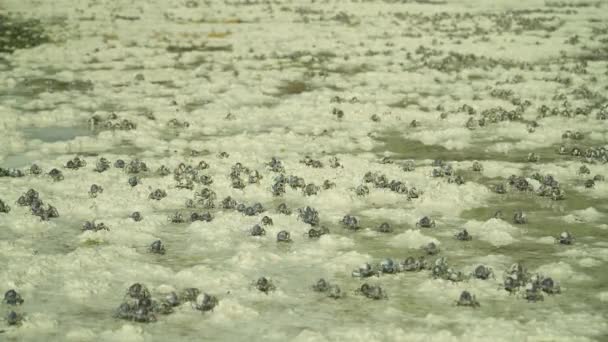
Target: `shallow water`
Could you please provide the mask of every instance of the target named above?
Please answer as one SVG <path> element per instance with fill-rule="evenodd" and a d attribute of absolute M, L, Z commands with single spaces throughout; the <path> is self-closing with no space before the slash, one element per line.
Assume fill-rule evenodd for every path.
<path fill-rule="evenodd" d="M 25 300 L 21 306 L 0 304 L 2 316 L 13 310 L 24 317 L 19 325 L 0 320 L 0 340 L 15 341 L 191 341 L 208 340 L 385 341 L 602 341 L 608 339 L 608 182 L 599 180 L 589 189 L 584 182 L 597 175 L 608 177 L 608 159 L 583 157 L 587 149 L 608 148 L 608 54 L 607 3 L 603 1 L 330 1 L 321 3 L 236 1 L 227 3 L 140 1 L 56 1 L 52 3 L 6 0 L 0 11 L 0 167 L 22 169 L 23 177 L 0 177 L 0 199 L 12 209 L 0 215 L 0 282 L 0 291 L 17 290 Z M 156 322 L 144 323 L 114 317 L 130 285 L 137 282 L 146 285 L 155 300 L 193 286 L 218 298 L 219 304 L 209 312 L 196 311 L 190 302 L 180 304 L 170 315 L 155 314 Z M 375 266 L 387 256 L 396 262 L 426 254 L 421 248 L 433 240 L 441 251 L 427 260 L 446 257 L 451 267 L 468 275 L 481 263 L 493 268 L 494 277 L 456 282 L 433 278 L 430 270 L 356 278 L 350 273 L 365 261 Z M 533 273 L 553 278 L 562 292 L 532 303 L 523 298 L 524 289 L 511 294 L 504 289 L 503 274 L 517 261 Z M 287 185 L 284 195 L 272 196 L 271 189 L 277 174 L 265 165 L 275 156 L 283 162 L 285 176 L 296 175 L 320 187 L 318 194 L 309 196 Z M 369 171 L 422 191 L 417 199 L 369 184 L 369 195 L 358 196 L 355 191 Z M 204 159 L 210 168 L 198 172 L 214 180 L 210 185 L 194 184 L 192 189 L 180 188 L 173 172 L 181 162 L 195 166 Z M 16 202 L 30 187 L 39 192 L 41 200 L 57 208 L 59 217 L 44 221 Z M 298 218 L 297 208 L 313 206 L 330 233 L 314 240 L 306 236 L 310 226 Z M 536 195 L 540 183 L 531 177 L 536 173 L 553 175 L 566 195 L 562 201 Z M 260 183 L 234 189 L 229 175 L 236 162 L 261 173 Z M 113 166 L 117 159 L 146 161 L 149 171 L 138 174 L 142 183 L 132 188 L 127 181 L 133 175 Z M 250 217 L 219 205 L 227 195 L 248 206 L 260 201 L 266 211 Z M 215 208 L 187 208 L 185 202 L 206 186 L 216 193 Z M 534 191 L 520 192 L 509 186 L 505 195 L 491 190 L 513 175 L 526 177 Z M 462 186 L 433 175 L 434 160 L 442 160 L 466 181 Z M 311 289 L 321 276 L 340 287 L 345 297 L 333 299 Z M 363 282 L 383 287 L 389 298 L 375 301 L 356 293 Z M 248 231 L 267 214 L 274 222 L 262 237 L 251 237 Z M 477 296 L 478 309 L 455 305 L 464 289 Z M 277 289 L 265 294 L 253 285 L 261 275 L 270 278 Z M 346 214 L 358 217 L 360 230 L 350 232 L 340 222 Z M 576 238 L 573 245 L 559 245 L 554 238 L 566 230 Z M 103 222 L 109 230 L 82 231 L 84 221 Z M 166 247 L 165 255 L 150 254 L 149 245 L 159 238 Z M 212 222 L 188 221 L 192 212 L 213 214 Z M 418 228 L 415 223 L 425 215 L 435 220 L 436 228 Z M 276 234 L 283 229 L 291 233 L 292 243 L 277 243 Z M 74 171 L 65 165 L 79 155 L 87 165 Z M 100 173 L 93 169 L 101 156 L 110 161 L 110 168 Z M 518 209 L 527 213 L 527 224 L 514 224 L 513 215 Z M 147 196 L 157 188 L 167 191 L 167 197 L 155 202 Z M 466 227 L 473 241 L 458 241 L 453 236 Z M 54 182 L 48 173 L 53 167 L 62 171 L 64 180 Z M 581 149 L 583 156 L 557 153 L 561 147 Z M 323 163 L 320 168 L 303 165 L 305 155 Z M 187 222 L 173 224 L 167 218 L 179 211 Z M 394 227 L 390 234 L 375 231 L 385 221 Z M 95 198 L 88 193 L 92 183 L 104 188 Z M 276 207 L 285 202 L 293 214 L 280 214 Z M 140 223 L 128 217 L 136 210 L 144 216 Z M 413 160 L 417 168 L 406 173 L 402 166 Z M 566 130 L 583 133 L 581 137 L 563 137 Z M 29 172 L 33 162 L 43 170 L 39 175 Z M 172 172 L 164 176 L 156 172 L 162 164 Z M 474 160 L 484 165 L 482 171 L 472 171 Z M 331 167 L 331 157 L 337 157 L 341 166 Z M 325 180 L 335 182 L 335 187 L 323 189 Z M 528 161 L 530 152 L 538 154 L 538 161 Z M 503 219 L 493 218 L 500 209 Z"/>

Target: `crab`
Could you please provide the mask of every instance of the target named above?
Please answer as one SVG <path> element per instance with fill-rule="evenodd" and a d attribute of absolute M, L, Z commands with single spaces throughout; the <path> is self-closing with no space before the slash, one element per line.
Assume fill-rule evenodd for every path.
<path fill-rule="evenodd" d="M 163 302 L 173 307 L 177 306 L 181 303 L 179 298 L 177 294 L 173 291 L 167 294 L 166 294 L 163 300 Z"/>
<path fill-rule="evenodd" d="M 329 234 L 329 229 L 323 226 L 319 227 L 321 228 L 311 228 L 308 232 L 308 237 L 311 238 L 320 238 L 322 235 Z"/>
<path fill-rule="evenodd" d="M 523 294 L 523 298 L 527 300 L 528 302 L 532 302 L 543 301 L 544 299 L 541 289 L 533 284 L 528 284 L 525 289 L 525 291 Z"/>
<path fill-rule="evenodd" d="M 277 234 L 277 242 L 292 242 L 289 232 L 283 230 L 278 233 Z"/>
<path fill-rule="evenodd" d="M 344 227 L 350 230 L 356 230 L 360 229 L 358 222 L 358 219 L 354 216 L 349 215 L 345 215 L 341 221 Z"/>
<path fill-rule="evenodd" d="M 197 310 L 204 312 L 211 311 L 218 305 L 219 301 L 216 296 L 210 295 L 206 293 L 203 294 L 198 296 L 196 301 L 193 305 L 193 307 Z"/>
<path fill-rule="evenodd" d="M 532 152 L 528 154 L 527 159 L 528 162 L 538 162 L 540 159 L 539 155 L 535 153 Z"/>
<path fill-rule="evenodd" d="M 584 182 L 585 189 L 586 188 L 593 188 L 595 185 L 595 181 L 593 179 L 589 179 Z"/>
<path fill-rule="evenodd" d="M 158 201 L 166 197 L 167 197 L 167 192 L 161 189 L 156 189 L 149 195 L 149 199 L 153 199 Z"/>
<path fill-rule="evenodd" d="M 267 294 L 270 292 L 275 290 L 276 288 L 272 281 L 269 279 L 265 277 L 261 277 L 255 282 L 255 286 L 258 290 Z"/>
<path fill-rule="evenodd" d="M 409 189 L 408 194 L 408 199 L 414 199 L 419 197 L 422 193 L 423 192 L 416 189 L 418 188 L 415 187 L 413 187 Z"/>
<path fill-rule="evenodd" d="M 20 196 L 16 203 L 20 205 L 21 206 L 31 206 L 35 204 L 33 203 L 40 202 L 40 206 L 42 203 L 39 199 L 39 194 L 36 190 L 32 189 L 29 189 L 24 195 Z"/>
<path fill-rule="evenodd" d="M 373 270 L 372 266 L 368 263 L 366 263 L 359 266 L 358 269 L 353 271 L 352 274 L 353 277 L 365 278 L 377 275 L 377 272 Z"/>
<path fill-rule="evenodd" d="M 289 184 L 292 189 L 303 188 L 306 186 L 305 180 L 303 178 L 296 176 L 289 176 L 287 183 Z"/>
<path fill-rule="evenodd" d="M 364 196 L 369 195 L 369 188 L 365 185 L 360 185 L 356 187 L 354 191 L 357 196 Z"/>
<path fill-rule="evenodd" d="M 473 277 L 477 279 L 486 280 L 490 278 L 491 276 L 493 279 L 494 275 L 493 271 L 491 268 L 484 265 L 478 265 L 475 269 L 471 275 Z"/>
<path fill-rule="evenodd" d="M 322 187 L 324 190 L 328 190 L 336 187 L 336 183 L 326 179 L 327 180 L 324 180 Z"/>
<path fill-rule="evenodd" d="M 533 286 L 550 295 L 557 294 L 561 293 L 561 289 L 558 283 L 554 282 L 554 280 L 550 277 L 545 277 L 541 275 L 537 275 L 532 277 L 531 281 Z"/>
<path fill-rule="evenodd" d="M 221 207 L 224 209 L 235 209 L 238 203 L 232 197 L 228 196 L 222 200 L 221 203 Z"/>
<path fill-rule="evenodd" d="M 64 177 L 61 171 L 55 168 L 53 168 L 48 174 L 55 182 L 60 181 L 61 181 L 65 178 Z"/>
<path fill-rule="evenodd" d="M 393 274 L 398 272 L 399 271 L 398 266 L 392 259 L 388 258 L 386 258 L 380 262 L 379 267 L 381 273 Z"/>
<path fill-rule="evenodd" d="M 161 165 L 156 171 L 156 175 L 157 174 L 162 177 L 164 177 L 172 173 L 171 172 L 165 165 Z"/>
<path fill-rule="evenodd" d="M 139 177 L 135 176 L 131 176 L 128 180 L 128 184 L 132 187 L 134 187 L 141 183 Z"/>
<path fill-rule="evenodd" d="M 268 163 L 266 163 L 266 165 L 270 170 L 270 171 L 278 173 L 283 172 L 284 172 L 284 168 L 281 161 L 276 158 L 277 157 L 272 157 L 270 162 Z"/>
<path fill-rule="evenodd" d="M 523 212 L 523 211 L 520 210 L 516 211 L 513 217 L 513 222 L 516 224 L 524 224 L 528 223 L 527 215 Z"/>
<path fill-rule="evenodd" d="M 139 211 L 136 211 L 132 213 L 128 216 L 136 222 L 142 221 L 143 217 Z"/>
<path fill-rule="evenodd" d="M 96 198 L 98 194 L 103 193 L 103 187 L 100 186 L 96 184 L 92 184 L 89 191 L 89 196 L 92 198 Z"/>
<path fill-rule="evenodd" d="M 429 228 L 433 228 L 436 226 L 435 221 L 431 219 L 427 216 L 423 216 L 417 223 L 416 221 L 416 227 Z"/>
<path fill-rule="evenodd" d="M 475 308 L 480 306 L 479 302 L 476 300 L 475 296 L 470 293 L 467 291 L 463 291 L 460 296 L 458 301 L 457 302 L 457 306 L 464 306 L 471 307 Z"/>
<path fill-rule="evenodd" d="M 428 255 L 435 255 L 439 253 L 440 251 L 439 247 L 433 242 L 430 242 L 420 248 Z"/>
<path fill-rule="evenodd" d="M 503 194 L 507 193 L 507 190 L 505 185 L 501 183 L 500 183 L 493 186 L 493 191 L 498 194 Z"/>
<path fill-rule="evenodd" d="M 9 213 L 11 209 L 11 208 L 0 199 L 0 213 Z"/>
<path fill-rule="evenodd" d="M 574 243 L 575 239 L 569 232 L 565 231 L 566 232 L 562 232 L 559 236 L 555 238 L 557 244 L 558 243 L 564 245 L 570 245 Z"/>
<path fill-rule="evenodd" d="M 590 174 L 591 172 L 589 168 L 585 165 L 584 165 L 580 166 L 580 167 L 578 171 L 578 174 Z"/>
<path fill-rule="evenodd" d="M 285 183 L 281 181 L 275 181 L 271 188 L 273 196 L 280 196 L 285 193 Z"/>
<path fill-rule="evenodd" d="M 12 311 L 9 311 L 5 318 L 7 325 L 11 326 L 20 325 L 23 319 L 23 315 L 11 310 Z M 0 333 L 3 332 L 5 331 L 0 331 Z"/>
<path fill-rule="evenodd" d="M 32 164 L 29 170 L 30 174 L 34 175 L 38 175 L 42 174 L 42 169 L 36 164 Z"/>
<path fill-rule="evenodd" d="M 308 210 L 305 208 L 299 210 L 300 215 L 300 219 L 301 219 L 306 223 L 310 223 L 308 224 L 314 225 L 318 224 L 318 213 L 312 208 L 308 207 L 307 206 Z M 291 215 L 291 211 L 286 204 L 287 203 L 280 203 L 277 208 L 277 212 L 284 215 Z M 304 211 L 304 214 L 301 212 Z"/>
<path fill-rule="evenodd" d="M 403 165 L 402 168 L 403 171 L 407 172 L 411 172 L 415 170 L 416 166 L 415 167 L 415 162 L 412 160 L 406 160 Z"/>
<path fill-rule="evenodd" d="M 12 289 L 11 289 L 6 292 L 5 291 L 3 302 L 9 305 L 21 305 L 24 301 L 21 296 L 16 290 Z"/>
<path fill-rule="evenodd" d="M 333 156 L 329 158 L 329 165 L 331 168 L 335 168 L 342 167 L 341 163 L 340 162 L 338 157 L 337 156 Z"/>
<path fill-rule="evenodd" d="M 320 187 L 312 183 L 308 183 L 303 189 L 303 193 L 305 196 L 309 196 L 316 195 L 319 193 L 320 189 Z"/>
<path fill-rule="evenodd" d="M 453 236 L 460 241 L 470 241 L 472 240 L 472 236 L 470 235 L 466 229 L 464 229 Z"/>
<path fill-rule="evenodd" d="M 164 255 L 166 251 L 164 245 L 163 245 L 161 240 L 156 240 L 150 245 L 149 249 L 150 253 Z"/>
<path fill-rule="evenodd" d="M 126 164 L 125 164 L 124 160 L 120 159 L 119 159 L 115 161 L 114 166 L 116 168 L 121 168 L 121 169 L 125 167 Z"/>
<path fill-rule="evenodd" d="M 173 223 L 184 223 L 185 221 L 182 214 L 180 212 L 176 212 L 168 216 L 167 221 Z"/>
<path fill-rule="evenodd" d="M 129 287 L 127 291 L 126 296 L 127 297 L 135 299 L 140 299 L 149 298 L 151 297 L 150 293 L 146 287 L 142 284 L 138 283 L 134 283 Z"/>
<path fill-rule="evenodd" d="M 380 286 L 374 285 L 370 285 L 366 283 L 365 283 L 361 285 L 361 286 L 356 292 L 359 294 L 371 299 L 377 300 L 384 299 L 388 299 L 388 297 L 385 291 Z"/>
<path fill-rule="evenodd" d="M 101 157 L 97 162 L 94 171 L 101 173 L 109 169 L 110 167 L 110 162 L 105 158 Z"/>
<path fill-rule="evenodd" d="M 264 216 L 261 221 L 262 225 L 266 226 L 273 225 L 273 219 L 268 216 Z"/>
<path fill-rule="evenodd" d="M 389 233 L 393 232 L 393 228 L 392 227 L 389 223 L 385 222 L 383 222 L 378 226 L 376 230 L 379 232 L 384 233 Z"/>
<path fill-rule="evenodd" d="M 554 188 L 553 190 L 552 188 L 551 196 L 552 200 L 556 201 L 565 199 L 565 191 L 564 191 L 559 188 Z"/>
<path fill-rule="evenodd" d="M 313 290 L 317 292 L 325 292 L 329 290 L 330 283 L 325 280 L 326 279 L 320 278 L 312 287 Z"/>
<path fill-rule="evenodd" d="M 250 235 L 253 236 L 262 236 L 266 234 L 266 230 L 259 225 L 257 224 L 250 229 Z"/>
<path fill-rule="evenodd" d="M 199 295 L 201 291 L 197 288 L 185 288 L 181 293 L 179 298 L 181 302 L 195 302 Z"/>

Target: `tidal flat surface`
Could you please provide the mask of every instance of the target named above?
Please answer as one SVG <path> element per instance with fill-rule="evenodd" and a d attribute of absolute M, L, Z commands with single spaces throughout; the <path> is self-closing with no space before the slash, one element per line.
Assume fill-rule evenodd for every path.
<path fill-rule="evenodd" d="M 228 1 L 4 0 L 0 5 L 0 257 L 0 294 L 7 293 L 0 305 L 0 341 L 239 341 L 608 341 L 608 92 L 608 2 L 603 0 L 455 1 Z M 315 286 L 321 277 L 334 287 Z"/>

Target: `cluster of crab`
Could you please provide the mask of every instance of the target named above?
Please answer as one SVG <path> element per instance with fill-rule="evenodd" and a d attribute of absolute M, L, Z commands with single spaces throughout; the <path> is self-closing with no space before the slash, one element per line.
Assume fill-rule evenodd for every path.
<path fill-rule="evenodd" d="M 553 200 L 563 200 L 565 197 L 565 191 L 562 190 L 558 181 L 551 175 L 546 175 L 544 176 L 539 173 L 534 173 L 531 177 L 536 180 L 540 182 L 541 184 L 537 191 L 537 195 L 544 197 L 549 197 Z"/>
<path fill-rule="evenodd" d="M 565 145 L 561 145 L 558 150 L 557 153 L 561 155 L 569 155 L 575 157 L 580 157 L 585 162 L 592 164 L 597 163 L 601 163 L 603 164 L 608 163 L 608 151 L 605 146 L 593 147 L 589 147 L 583 151 L 579 147 L 575 146 L 569 148 Z"/>
<path fill-rule="evenodd" d="M 262 219 L 260 224 L 256 224 L 250 229 L 249 230 L 250 235 L 253 236 L 264 236 L 266 233 L 264 227 L 273 225 L 273 219 L 268 216 L 264 216 Z"/>
<path fill-rule="evenodd" d="M 446 163 L 442 160 L 438 159 L 433 161 L 432 166 L 434 167 L 431 173 L 431 177 L 439 178 L 448 177 L 448 183 L 453 183 L 459 185 L 465 184 L 464 178 L 460 175 L 456 175 L 454 170 L 452 166 Z"/>
<path fill-rule="evenodd" d="M 46 208 L 44 208 L 44 203 L 39 197 L 39 193 L 33 189 L 29 189 L 25 194 L 19 197 L 17 204 L 21 206 L 29 206 L 31 210 L 32 215 L 40 217 L 41 220 L 46 221 L 52 218 L 56 218 L 60 216 L 56 208 L 48 204 Z"/>
<path fill-rule="evenodd" d="M 210 222 L 212 221 L 214 217 L 212 216 L 210 212 L 202 212 L 200 213 L 194 212 L 192 213 L 191 213 L 189 218 L 189 222 L 203 221 L 204 222 Z M 185 219 L 183 214 L 179 212 L 175 212 L 175 213 L 169 215 L 167 219 L 169 222 L 177 224 L 186 222 L 186 219 Z"/>
<path fill-rule="evenodd" d="M 192 190 L 194 189 L 195 184 L 205 185 L 209 185 L 213 183 L 213 179 L 208 175 L 202 173 L 202 171 L 208 169 L 209 165 L 204 161 L 202 161 L 196 166 L 181 163 L 173 170 L 174 179 L 177 183 L 176 187 Z M 157 170 L 157 174 L 162 176 L 167 175 L 171 172 L 163 165 Z"/>
<path fill-rule="evenodd" d="M 271 190 L 274 196 L 280 196 L 285 193 L 285 186 L 288 185 L 294 190 L 301 189 L 301 190 L 305 196 L 309 196 L 316 195 L 320 192 L 321 188 L 313 183 L 306 183 L 302 177 L 292 175 L 286 176 L 282 173 L 274 178 L 274 182 L 271 188 Z M 329 181 L 324 183 L 323 187 L 326 189 L 336 186 Z"/>
<path fill-rule="evenodd" d="M 104 130 L 102 129 L 111 130 L 131 130 L 136 129 L 136 124 L 128 119 L 120 119 L 116 113 L 110 113 L 104 118 L 100 115 L 96 114 L 89 118 L 88 122 L 91 130 Z"/>
<path fill-rule="evenodd" d="M 417 198 L 420 196 L 421 192 L 416 189 L 416 187 L 408 188 L 405 183 L 400 181 L 394 180 L 389 181 L 385 175 L 377 173 L 367 172 L 363 178 L 363 182 L 367 184 L 373 184 L 374 188 L 384 189 L 388 189 L 396 193 L 401 194 L 407 195 L 408 199 Z M 362 185 L 355 189 L 357 195 L 365 195 L 369 193 L 369 190 L 366 185 Z"/>
<path fill-rule="evenodd" d="M 99 223 L 95 223 L 94 221 L 86 221 L 82 226 L 82 231 L 94 231 L 94 232 L 102 230 L 109 230 L 109 229 L 103 222 Z"/>
<path fill-rule="evenodd" d="M 202 312 L 212 311 L 219 303 L 217 297 L 204 293 L 202 295 L 200 290 L 196 288 L 187 288 L 179 295 L 172 291 L 159 300 L 154 300 L 146 287 L 138 282 L 129 287 L 126 294 L 123 303 L 115 310 L 114 317 L 121 319 L 145 323 L 153 322 L 157 321 L 156 314 L 167 315 L 174 312 L 174 308 L 184 303 L 190 302 L 193 308 Z"/>
<path fill-rule="evenodd" d="M 18 169 L 13 168 L 5 169 L 0 167 L 0 177 L 11 177 L 16 178 L 25 176 L 24 172 Z"/>
<path fill-rule="evenodd" d="M 79 157 L 80 156 L 76 156 L 72 159 L 67 161 L 65 167 L 66 168 L 74 170 L 77 170 L 86 166 L 88 164 L 87 163 L 84 159 Z"/>
<path fill-rule="evenodd" d="M 236 189 L 242 189 L 246 186 L 245 182 L 242 178 L 242 176 L 247 177 L 247 184 L 258 184 L 262 178 L 261 174 L 256 170 L 251 170 L 250 168 L 243 166 L 239 161 L 232 166 L 229 176 L 231 180 L 232 187 Z"/>
<path fill-rule="evenodd" d="M 299 162 L 309 167 L 316 168 L 321 168 L 323 167 L 323 163 L 319 160 L 312 159 L 311 157 L 307 155 Z"/>
<path fill-rule="evenodd" d="M 589 109 L 584 107 L 578 107 L 572 108 L 571 103 L 565 100 L 562 104 L 555 107 L 550 107 L 543 104 L 538 110 L 538 118 L 543 118 L 552 116 L 573 117 L 577 115 L 588 115 Z"/>
<path fill-rule="evenodd" d="M 14 289 L 9 289 L 11 290 L 6 291 L 3 299 L 3 303 L 15 307 L 21 305 L 24 301 L 20 294 Z M 10 310 L 5 317 L 5 320 L 9 326 L 13 326 L 18 325 L 22 322 L 23 318 L 23 314 L 19 313 L 14 310 Z"/>
<path fill-rule="evenodd" d="M 128 164 L 123 161 L 119 159 L 115 163 L 115 167 L 117 168 L 121 168 L 128 174 L 136 174 L 145 173 L 149 171 L 149 169 L 146 163 L 138 159 L 131 160 Z"/>
<path fill-rule="evenodd" d="M 247 205 L 243 203 L 239 203 L 231 197 L 228 196 L 222 200 L 221 205 L 223 209 L 233 209 L 247 216 L 255 216 L 262 213 L 266 211 L 266 210 L 261 203 L 257 202 L 251 205 Z"/>
<path fill-rule="evenodd" d="M 325 294 L 328 297 L 334 299 L 339 299 L 344 297 L 344 294 L 341 289 L 338 285 L 332 284 L 323 278 L 320 278 L 312 287 L 313 291 Z"/>
<path fill-rule="evenodd" d="M 543 292 L 550 295 L 557 294 L 561 292 L 560 286 L 550 277 L 546 277 L 539 274 L 533 275 L 528 272 L 523 265 L 519 263 L 515 263 L 505 272 L 503 286 L 504 284 L 504 289 L 511 293 L 517 293 L 523 289 L 522 295 L 524 299 L 534 302 L 544 300 Z"/>
<path fill-rule="evenodd" d="M 167 125 L 169 128 L 176 129 L 182 129 L 190 127 L 190 123 L 187 121 L 181 121 L 175 118 L 168 120 Z"/>
<path fill-rule="evenodd" d="M 596 175 L 592 178 L 585 180 L 584 184 L 585 188 L 592 188 L 595 186 L 596 182 L 600 182 L 605 180 L 605 177 L 601 175 L 597 174 L 599 175 Z"/>

